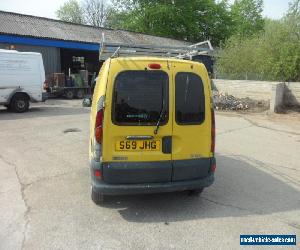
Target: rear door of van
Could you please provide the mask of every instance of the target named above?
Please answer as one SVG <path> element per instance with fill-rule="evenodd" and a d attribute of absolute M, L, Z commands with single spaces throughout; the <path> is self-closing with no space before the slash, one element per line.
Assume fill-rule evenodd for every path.
<path fill-rule="evenodd" d="M 102 153 L 103 169 L 103 178 L 105 182 L 122 184 L 141 183 L 170 182 L 172 177 L 171 146 L 172 127 L 173 123 L 172 115 L 172 94 L 173 90 L 172 81 L 172 75 L 170 72 L 170 67 L 166 61 L 158 59 L 154 61 L 143 59 L 118 58 L 112 60 L 109 74 L 106 94 L 103 135 L 103 149 Z"/>
<path fill-rule="evenodd" d="M 173 75 L 175 91 L 175 96 L 173 106 L 174 110 L 173 121 L 172 152 L 173 168 L 172 181 L 179 181 L 206 177 L 210 171 L 211 143 L 211 124 L 210 95 L 208 75 L 204 66 L 199 63 L 194 63 L 183 61 L 174 62 L 173 69 Z"/>

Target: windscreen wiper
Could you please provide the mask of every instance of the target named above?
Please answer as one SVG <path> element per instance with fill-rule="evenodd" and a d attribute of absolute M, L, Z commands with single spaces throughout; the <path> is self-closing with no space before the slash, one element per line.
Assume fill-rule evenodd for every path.
<path fill-rule="evenodd" d="M 165 108 L 164 90 L 164 87 L 162 83 L 162 107 L 160 113 L 159 118 L 157 122 L 156 127 L 154 131 L 155 136 L 158 132 L 161 121 L 165 113 L 166 113 Z"/>
<path fill-rule="evenodd" d="M 154 131 L 155 136 L 158 132 L 161 121 L 165 113 L 164 107 L 161 111 L 160 116 L 157 122 L 156 127 Z"/>

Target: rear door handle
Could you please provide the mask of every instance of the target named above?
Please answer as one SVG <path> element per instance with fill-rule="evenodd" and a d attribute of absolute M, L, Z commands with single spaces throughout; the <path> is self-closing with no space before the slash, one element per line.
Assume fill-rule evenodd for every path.
<path fill-rule="evenodd" d="M 127 136 L 126 139 L 129 140 L 151 140 L 155 138 L 152 136 L 142 135 L 138 135 L 136 136 Z"/>

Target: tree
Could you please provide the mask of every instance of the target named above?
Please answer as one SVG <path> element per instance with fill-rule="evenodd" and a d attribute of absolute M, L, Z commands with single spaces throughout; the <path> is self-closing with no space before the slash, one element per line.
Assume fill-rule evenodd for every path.
<path fill-rule="evenodd" d="M 108 11 L 109 7 L 105 0 L 86 0 L 83 2 L 79 2 L 76 0 L 70 0 L 63 4 L 56 12 L 58 19 L 65 21 L 82 24 L 87 24 L 95 26 L 100 27 L 104 26 Z"/>
<path fill-rule="evenodd" d="M 77 23 L 81 24 L 85 23 L 83 15 L 83 12 L 82 8 L 77 0 L 69 0 L 69 1 L 63 4 L 56 12 L 58 19 L 69 22 Z"/>
<path fill-rule="evenodd" d="M 234 28 L 234 33 L 244 37 L 252 35 L 263 30 L 264 26 L 264 20 L 262 16 L 263 8 L 263 0 L 235 0 L 235 1 L 231 8 L 232 18 L 234 23 L 233 30 Z"/>
<path fill-rule="evenodd" d="M 293 7 L 298 5 L 291 5 L 290 9 L 286 16 L 280 20 L 265 19 L 264 31 L 249 37 L 243 37 L 236 35 L 230 38 L 219 51 L 217 63 L 217 73 L 221 76 L 230 79 L 243 79 L 247 76 L 248 79 L 257 80 L 284 81 L 300 81 L 300 35 L 299 33 L 300 17 L 299 4 L 297 12 Z M 296 0 L 295 3 L 300 1 Z"/>
<path fill-rule="evenodd" d="M 104 26 L 105 21 L 107 16 L 108 11 L 108 7 L 105 1 L 103 0 L 85 0 L 84 4 L 83 5 L 84 15 L 86 23 L 87 23 L 94 26 L 100 27 Z"/>
<path fill-rule="evenodd" d="M 196 42 L 208 39 L 212 40 L 213 44 L 218 45 L 222 41 L 229 37 L 231 33 L 231 18 L 228 5 L 227 0 L 218 1 L 212 0 L 148 0 L 121 0 L 119 1 L 113 1 L 113 8 L 109 13 L 107 20 L 107 25 L 113 28 L 121 28 L 139 32 L 142 32 L 154 35 L 165 36 L 187 41 Z"/>
<path fill-rule="evenodd" d="M 290 2 L 289 7 L 289 9 L 285 18 L 286 22 L 290 25 L 294 32 L 294 34 L 299 40 L 300 36 L 300 0 L 295 0 L 292 2 Z"/>

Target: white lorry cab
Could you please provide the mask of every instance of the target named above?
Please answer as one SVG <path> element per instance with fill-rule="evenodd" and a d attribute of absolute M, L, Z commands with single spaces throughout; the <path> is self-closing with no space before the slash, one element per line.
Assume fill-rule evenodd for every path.
<path fill-rule="evenodd" d="M 45 74 L 42 56 L 40 53 L 28 52 L 20 52 L 13 50 L 0 50 L 0 104 L 15 112 L 24 112 L 28 110 L 30 102 L 38 102 L 45 101 L 47 94 L 44 90 Z"/>

